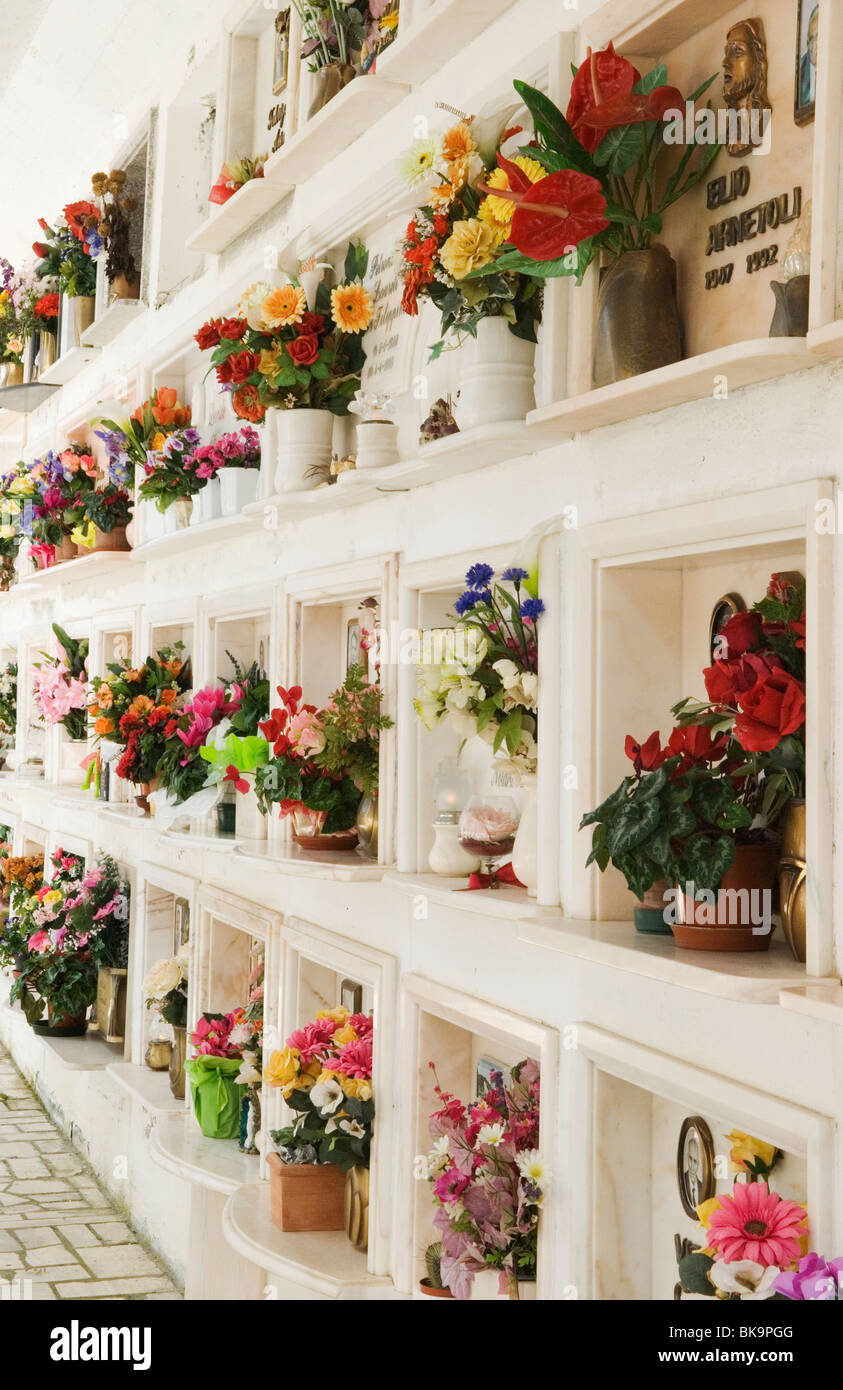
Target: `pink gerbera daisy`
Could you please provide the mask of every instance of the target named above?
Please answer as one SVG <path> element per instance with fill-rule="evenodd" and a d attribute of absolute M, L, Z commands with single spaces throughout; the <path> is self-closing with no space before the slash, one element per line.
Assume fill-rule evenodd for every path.
<path fill-rule="evenodd" d="M 718 1197 L 718 1205 L 711 1214 L 708 1230 L 708 1247 L 727 1262 L 749 1260 L 766 1267 L 774 1265 L 784 1269 L 801 1254 L 800 1238 L 806 1227 L 806 1213 L 804 1207 L 769 1191 L 765 1182 L 743 1184 L 736 1183 L 731 1194 Z"/>

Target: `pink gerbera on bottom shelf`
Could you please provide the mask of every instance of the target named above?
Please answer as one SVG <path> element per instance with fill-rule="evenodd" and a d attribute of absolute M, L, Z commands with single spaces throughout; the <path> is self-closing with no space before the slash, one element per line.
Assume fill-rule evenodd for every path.
<path fill-rule="evenodd" d="M 765 1267 L 774 1266 L 785 1268 L 801 1255 L 800 1237 L 805 1232 L 807 1219 L 804 1207 L 769 1191 L 765 1182 L 752 1183 L 736 1183 L 731 1194 L 717 1197 L 718 1205 L 711 1214 L 707 1235 L 709 1248 L 725 1261 L 751 1260 Z"/>

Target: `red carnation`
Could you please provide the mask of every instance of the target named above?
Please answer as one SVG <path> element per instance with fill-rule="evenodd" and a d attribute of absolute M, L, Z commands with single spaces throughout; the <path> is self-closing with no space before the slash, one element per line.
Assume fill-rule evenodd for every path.
<path fill-rule="evenodd" d="M 219 344 L 223 319 L 211 319 L 203 325 L 194 336 L 197 343 L 202 350 L 206 350 Z"/>
<path fill-rule="evenodd" d="M 53 319 L 57 318 L 59 309 L 59 297 L 58 293 L 51 293 L 43 296 L 35 303 L 34 308 L 35 315 L 44 319 Z"/>
<path fill-rule="evenodd" d="M 805 696 L 803 684 L 783 669 L 771 673 L 740 697 L 739 704 L 741 710 L 735 722 L 734 736 L 746 752 L 769 752 L 775 749 L 782 739 L 800 729 L 805 719 Z"/>
<path fill-rule="evenodd" d="M 305 334 L 286 344 L 287 352 L 294 363 L 299 366 L 309 366 L 317 361 L 319 354 L 319 346 L 318 339 L 315 334 Z"/>

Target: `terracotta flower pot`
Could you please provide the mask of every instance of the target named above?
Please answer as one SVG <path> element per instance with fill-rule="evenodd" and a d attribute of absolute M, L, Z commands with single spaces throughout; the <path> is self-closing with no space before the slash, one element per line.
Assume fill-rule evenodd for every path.
<path fill-rule="evenodd" d="M 139 298 L 140 280 L 137 276 L 130 280 L 124 275 L 118 275 L 109 284 L 109 301 Z"/>
<path fill-rule="evenodd" d="M 47 1020 L 43 1022 L 37 1022 L 32 1025 L 34 1033 L 45 1036 L 61 1036 L 70 1037 L 83 1036 L 87 1031 L 87 1009 L 75 1016 L 67 1013 L 54 1011 L 52 1003 L 47 1000 Z"/>
<path fill-rule="evenodd" d="M 592 382 L 599 387 L 665 366 L 682 358 L 682 332 L 676 293 L 676 266 L 665 246 L 626 252 L 603 271 L 599 285 Z"/>
<path fill-rule="evenodd" d="M 270 1196 L 272 1221 L 281 1229 L 288 1232 L 299 1231 L 341 1231 L 345 1229 L 345 1175 L 334 1164 L 285 1164 L 278 1154 L 273 1153 L 268 1156 L 267 1162 L 270 1173 Z"/>
<path fill-rule="evenodd" d="M 130 549 L 126 534 L 126 526 L 116 526 L 109 532 L 103 532 L 97 529 L 93 548 L 94 552 L 107 551 L 126 551 Z"/>
<path fill-rule="evenodd" d="M 767 950 L 773 932 L 757 930 L 758 909 L 765 904 L 770 910 L 780 851 L 777 843 L 737 845 L 734 863 L 724 876 L 712 908 L 681 893 L 677 897 L 677 909 L 680 920 L 673 925 L 672 931 L 678 945 L 690 949 L 725 951 Z M 714 921 L 707 920 L 713 912 Z"/>
<path fill-rule="evenodd" d="M 802 962 L 806 960 L 807 865 L 806 850 L 806 804 L 804 799 L 794 799 L 789 804 L 785 818 L 778 874 L 779 899 L 782 927 L 786 939 L 796 960 Z"/>
<path fill-rule="evenodd" d="M 454 1296 L 449 1288 L 445 1287 L 440 1288 L 436 1288 L 431 1285 L 429 1279 L 425 1278 L 419 1281 L 418 1288 L 421 1295 L 423 1296 L 442 1299 L 454 1299 Z"/>
<path fill-rule="evenodd" d="M 64 536 L 60 545 L 55 547 L 55 555 L 54 564 L 62 563 L 77 557 L 77 544 L 71 540 L 69 536 Z"/>

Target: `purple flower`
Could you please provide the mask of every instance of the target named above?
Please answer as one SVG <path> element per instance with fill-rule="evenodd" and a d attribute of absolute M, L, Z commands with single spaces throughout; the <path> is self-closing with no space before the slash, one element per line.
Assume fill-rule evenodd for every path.
<path fill-rule="evenodd" d="M 521 606 L 521 615 L 526 619 L 533 622 L 537 620 L 545 610 L 545 606 L 542 600 L 537 598 L 532 600 L 532 598 L 524 601 Z"/>
<path fill-rule="evenodd" d="M 477 590 L 486 589 L 494 574 L 494 570 L 492 566 L 482 563 L 478 563 L 471 567 L 466 574 L 466 581 L 470 588 Z"/>
<path fill-rule="evenodd" d="M 503 571 L 502 576 L 502 580 L 506 582 L 510 582 L 516 585 L 516 587 L 520 586 L 521 582 L 528 577 L 528 572 L 522 568 L 518 567 L 511 567 Z"/>
<path fill-rule="evenodd" d="M 773 1286 L 775 1292 L 780 1293 L 789 1299 L 799 1301 L 827 1301 L 836 1300 L 843 1289 L 843 1257 L 827 1261 L 812 1251 L 801 1259 L 796 1272 L 779 1274 Z"/>
<path fill-rule="evenodd" d="M 473 590 L 467 590 L 455 602 L 455 611 L 458 616 L 462 616 L 467 612 L 473 610 L 481 599 L 481 595 Z"/>

